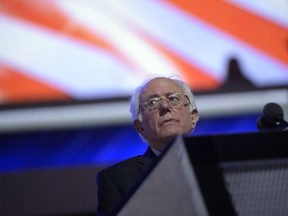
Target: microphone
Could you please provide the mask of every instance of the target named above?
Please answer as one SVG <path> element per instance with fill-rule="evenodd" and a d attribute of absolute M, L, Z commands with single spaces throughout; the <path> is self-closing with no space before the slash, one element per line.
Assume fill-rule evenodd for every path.
<path fill-rule="evenodd" d="M 276 103 L 271 102 L 271 103 L 266 104 L 263 109 L 263 111 L 264 117 L 267 121 L 276 123 L 276 124 L 285 120 L 283 119 L 284 115 L 284 114 L 282 109 L 280 105 Z"/>
<path fill-rule="evenodd" d="M 288 128 L 288 124 L 284 119 L 284 115 L 283 110 L 280 105 L 276 103 L 271 102 L 267 104 L 266 104 L 263 109 L 263 115 L 259 116 L 256 122 L 256 124 L 257 128 L 261 131 L 274 130 L 278 131 L 287 130 Z"/>

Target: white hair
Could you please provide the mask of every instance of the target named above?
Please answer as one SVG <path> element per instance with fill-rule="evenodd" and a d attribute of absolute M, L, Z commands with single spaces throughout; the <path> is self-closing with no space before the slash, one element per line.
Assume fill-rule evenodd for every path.
<path fill-rule="evenodd" d="M 161 78 L 161 77 L 170 79 L 176 82 L 182 88 L 185 95 L 187 95 L 188 98 L 190 102 L 189 106 L 190 112 L 194 111 L 195 109 L 197 112 L 196 102 L 195 104 L 194 96 L 189 86 L 183 81 L 181 79 L 178 75 L 172 75 L 167 77 L 163 76 L 157 76 L 153 75 L 150 77 L 141 84 L 140 86 L 136 88 L 132 95 L 130 102 L 130 110 L 132 121 L 133 122 L 138 119 L 138 120 L 142 121 L 142 116 L 140 110 L 140 96 L 143 90 L 143 89 L 146 85 L 148 83 L 152 80 L 156 78 Z"/>

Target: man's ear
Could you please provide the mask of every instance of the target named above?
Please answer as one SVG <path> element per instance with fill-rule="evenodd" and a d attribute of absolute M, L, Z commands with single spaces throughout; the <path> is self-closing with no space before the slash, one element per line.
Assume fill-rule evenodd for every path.
<path fill-rule="evenodd" d="M 145 138 L 144 133 L 144 127 L 143 129 L 142 124 L 137 118 L 133 123 L 134 127 L 139 134 L 141 134 L 141 136 Z"/>
<path fill-rule="evenodd" d="M 193 126 L 195 126 L 199 119 L 199 114 L 197 110 L 195 108 L 191 113 L 191 118 Z"/>

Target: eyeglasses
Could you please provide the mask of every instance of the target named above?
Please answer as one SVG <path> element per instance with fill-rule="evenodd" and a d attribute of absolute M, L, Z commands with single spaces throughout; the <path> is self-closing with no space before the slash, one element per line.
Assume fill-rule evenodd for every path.
<path fill-rule="evenodd" d="M 190 104 L 190 102 L 188 96 L 180 93 L 173 93 L 163 97 L 155 97 L 147 99 L 147 100 L 140 104 L 140 108 L 142 107 L 145 111 L 152 111 L 159 108 L 161 103 L 162 103 L 162 100 L 166 100 L 169 106 L 172 107 L 178 107 Z M 139 109 L 139 113 L 141 110 L 141 109 Z"/>

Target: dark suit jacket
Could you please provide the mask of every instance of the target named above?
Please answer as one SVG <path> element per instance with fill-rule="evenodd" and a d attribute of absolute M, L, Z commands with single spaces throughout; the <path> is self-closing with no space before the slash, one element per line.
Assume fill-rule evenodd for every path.
<path fill-rule="evenodd" d="M 123 161 L 116 164 L 101 171 L 97 175 L 97 183 L 98 189 L 97 193 L 98 197 L 98 202 L 97 215 L 108 215 L 115 206 L 124 196 L 132 187 L 139 180 L 140 180 L 144 173 L 147 169 L 157 157 L 153 152 L 149 146 L 144 155 L 136 156 Z"/>

